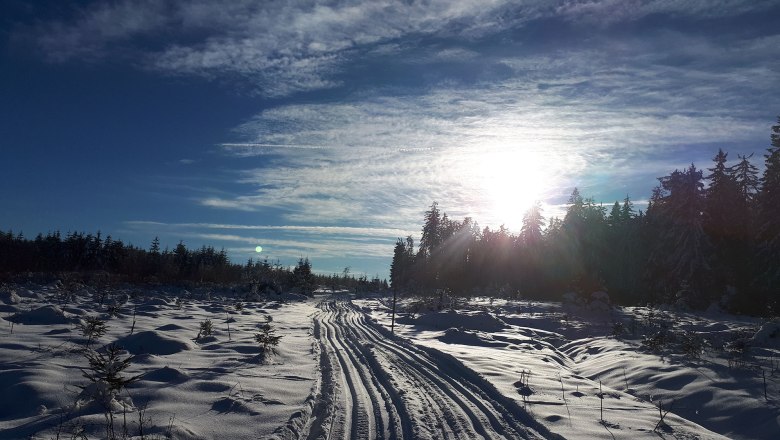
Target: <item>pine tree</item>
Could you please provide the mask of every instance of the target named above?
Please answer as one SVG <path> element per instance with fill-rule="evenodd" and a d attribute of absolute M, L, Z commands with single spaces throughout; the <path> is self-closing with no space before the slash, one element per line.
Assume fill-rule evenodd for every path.
<path fill-rule="evenodd" d="M 714 254 L 713 263 L 717 269 L 713 272 L 716 278 L 715 286 L 717 291 L 724 293 L 726 286 L 736 286 L 739 278 L 744 278 L 743 269 L 739 268 L 748 257 L 747 252 L 748 229 L 746 227 L 749 217 L 747 204 L 741 193 L 737 182 L 726 165 L 727 154 L 720 149 L 714 158 L 715 166 L 709 169 L 711 173 L 707 178 L 710 183 L 706 191 L 706 200 L 703 218 L 703 226 L 705 231 L 713 244 Z"/>
<path fill-rule="evenodd" d="M 544 226 L 544 218 L 542 215 L 542 211 L 541 204 L 537 201 L 525 212 L 522 222 L 522 226 L 520 236 L 522 242 L 524 246 L 532 247 L 537 246 L 542 243 L 542 229 Z"/>
<path fill-rule="evenodd" d="M 757 216 L 757 240 L 759 264 L 758 269 L 758 274 L 762 289 L 770 306 L 777 308 L 780 301 L 778 297 L 780 290 L 780 117 L 778 117 L 778 124 L 771 127 L 771 144 L 765 155 L 765 169 L 761 180 L 762 186 L 757 196 L 758 211 Z"/>
<path fill-rule="evenodd" d="M 520 266 L 518 272 L 520 279 L 517 283 L 519 289 L 522 293 L 532 295 L 537 297 L 542 290 L 546 288 L 546 283 L 543 268 L 544 238 L 542 230 L 545 223 L 540 202 L 535 202 L 526 212 L 523 218 L 523 223 L 519 239 L 521 246 L 519 250 L 519 256 L 518 261 Z"/>
<path fill-rule="evenodd" d="M 405 282 L 408 275 L 407 254 L 406 246 L 404 240 L 398 237 L 395 247 L 390 269 L 390 275 L 391 283 L 394 289 L 399 290 L 406 287 Z"/>
<path fill-rule="evenodd" d="M 755 197 L 759 190 L 760 182 L 758 175 L 758 170 L 749 160 L 753 155 L 752 153 L 746 156 L 738 155 L 740 160 L 739 163 L 732 167 L 730 171 L 736 182 L 744 200 L 751 206 L 753 204 Z"/>
<path fill-rule="evenodd" d="M 674 294 L 684 286 L 693 294 L 691 300 L 695 306 L 705 306 L 711 298 L 708 297 L 712 271 L 710 261 L 712 245 L 704 231 L 702 214 L 705 206 L 705 194 L 702 181 L 702 173 L 692 164 L 686 171 L 675 170 L 671 175 L 660 178 L 660 186 L 654 191 L 648 211 L 648 218 L 653 246 L 649 258 L 647 276 L 662 300 L 675 300 Z"/>

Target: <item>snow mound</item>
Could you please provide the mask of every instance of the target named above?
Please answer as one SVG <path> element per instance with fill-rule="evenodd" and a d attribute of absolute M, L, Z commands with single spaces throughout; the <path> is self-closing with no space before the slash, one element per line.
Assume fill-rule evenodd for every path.
<path fill-rule="evenodd" d="M 36 299 L 40 299 L 38 300 L 44 299 L 43 295 L 40 294 L 28 289 L 22 289 L 17 291 L 17 294 L 21 297 Z"/>
<path fill-rule="evenodd" d="M 776 319 L 765 323 L 764 323 L 751 339 L 752 345 L 762 347 L 780 347 L 780 320 Z"/>
<path fill-rule="evenodd" d="M 450 328 L 445 331 L 443 335 L 438 337 L 440 341 L 451 344 L 456 344 L 472 346 L 493 347 L 497 346 L 502 347 L 508 346 L 510 344 L 496 341 L 491 338 L 487 337 L 484 338 L 475 332 L 456 328 Z"/>
<path fill-rule="evenodd" d="M 7 319 L 9 320 L 18 323 L 29 325 L 41 325 L 64 324 L 71 322 L 71 318 L 64 313 L 58 306 L 52 305 L 41 307 L 25 312 L 21 312 Z"/>
<path fill-rule="evenodd" d="M 37 378 L 28 371 L 16 370 L 0 371 L 0 387 L 4 396 L 0 400 L 0 414 L 4 419 L 12 415 L 27 417 L 37 413 L 40 405 L 54 407 L 58 406 L 56 387 L 52 385 L 58 381 L 51 377 Z"/>
<path fill-rule="evenodd" d="M 491 314 L 483 311 L 468 313 L 466 312 L 460 313 L 453 311 L 424 314 L 416 319 L 416 324 L 440 329 L 459 328 L 488 332 L 500 331 L 507 326 L 502 320 Z"/>
<path fill-rule="evenodd" d="M 22 300 L 16 292 L 17 291 L 10 290 L 12 291 L 0 291 L 0 302 L 10 305 L 13 304 L 17 304 Z"/>
<path fill-rule="evenodd" d="M 172 324 L 167 324 L 159 327 L 158 326 L 156 330 L 165 331 L 169 331 L 186 330 L 186 328 L 182 326 L 176 324 L 170 323 Z"/>
<path fill-rule="evenodd" d="M 184 373 L 177 369 L 166 366 L 165 367 L 149 372 L 142 377 L 143 380 L 166 383 L 182 383 L 188 381 L 189 377 Z"/>
<path fill-rule="evenodd" d="M 132 335 L 121 338 L 116 341 L 117 344 L 130 352 L 134 354 L 142 354 L 165 355 L 174 354 L 186 350 L 190 350 L 196 347 L 189 340 L 173 338 L 155 331 L 144 331 Z"/>
<path fill-rule="evenodd" d="M 216 401 L 212 406 L 212 410 L 213 410 L 219 413 L 240 413 L 252 415 L 257 415 L 261 413 L 252 408 L 245 402 L 239 399 L 232 397 L 225 397 Z"/>

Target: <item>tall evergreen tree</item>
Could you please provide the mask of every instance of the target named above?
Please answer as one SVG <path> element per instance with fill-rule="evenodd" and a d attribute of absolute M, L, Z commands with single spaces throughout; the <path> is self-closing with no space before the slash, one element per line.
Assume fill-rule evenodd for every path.
<path fill-rule="evenodd" d="M 769 305 L 777 309 L 780 304 L 780 254 L 780 117 L 778 117 L 778 123 L 771 128 L 771 143 L 765 155 L 765 169 L 761 180 L 762 186 L 757 198 L 758 211 L 757 216 L 757 242 L 759 257 L 758 275 L 765 298 Z"/>
<path fill-rule="evenodd" d="M 755 197 L 759 190 L 760 184 L 758 169 L 748 160 L 754 155 L 752 154 L 746 156 L 738 155 L 740 162 L 731 168 L 731 174 L 734 178 L 736 182 L 743 199 L 747 202 L 750 207 L 753 204 Z"/>
<path fill-rule="evenodd" d="M 692 165 L 684 171 L 675 170 L 671 175 L 660 178 L 660 188 L 654 192 L 648 212 L 648 218 L 652 221 L 653 245 L 648 263 L 648 276 L 661 300 L 675 300 L 674 295 L 684 287 L 690 289 L 693 306 L 705 306 L 711 298 L 708 296 L 712 272 L 710 258 L 713 247 L 704 231 L 702 214 L 705 206 L 705 195 L 702 179 L 702 172 Z"/>
<path fill-rule="evenodd" d="M 536 201 L 526 212 L 523 217 L 520 238 L 523 245 L 529 247 L 533 247 L 541 244 L 544 224 L 544 219 L 540 202 Z"/>
<path fill-rule="evenodd" d="M 715 292 L 721 294 L 725 293 L 728 286 L 741 290 L 740 294 L 745 294 L 746 284 L 746 270 L 749 266 L 748 260 L 749 240 L 748 236 L 749 212 L 747 203 L 741 192 L 736 179 L 726 165 L 727 154 L 720 149 L 713 159 L 715 164 L 707 178 L 709 185 L 706 191 L 706 201 L 703 216 L 703 227 L 713 245 L 713 265 L 719 270 L 713 271 Z"/>

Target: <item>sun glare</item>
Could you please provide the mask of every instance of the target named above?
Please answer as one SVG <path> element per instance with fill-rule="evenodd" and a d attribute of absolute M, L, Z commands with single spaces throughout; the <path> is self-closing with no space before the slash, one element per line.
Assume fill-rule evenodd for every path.
<path fill-rule="evenodd" d="M 545 162 L 541 156 L 533 152 L 515 150 L 490 152 L 481 157 L 480 164 L 480 182 L 486 198 L 484 207 L 489 210 L 494 222 L 505 225 L 512 230 L 520 230 L 523 216 L 535 201 L 542 199 L 547 185 L 546 170 Z"/>

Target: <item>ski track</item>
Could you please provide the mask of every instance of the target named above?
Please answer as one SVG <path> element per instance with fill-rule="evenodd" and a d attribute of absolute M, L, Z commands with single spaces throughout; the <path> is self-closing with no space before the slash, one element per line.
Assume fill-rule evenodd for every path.
<path fill-rule="evenodd" d="M 453 439 L 495 439 L 558 438 L 532 419 L 525 411 L 451 356 L 418 347 L 390 335 L 367 321 L 365 315 L 347 300 L 325 300 L 318 305 L 319 311 L 314 317 L 314 335 L 318 340 L 320 355 L 320 377 L 312 409 L 304 428 L 292 438 L 311 440 L 320 439 L 407 439 L 420 438 Z"/>

